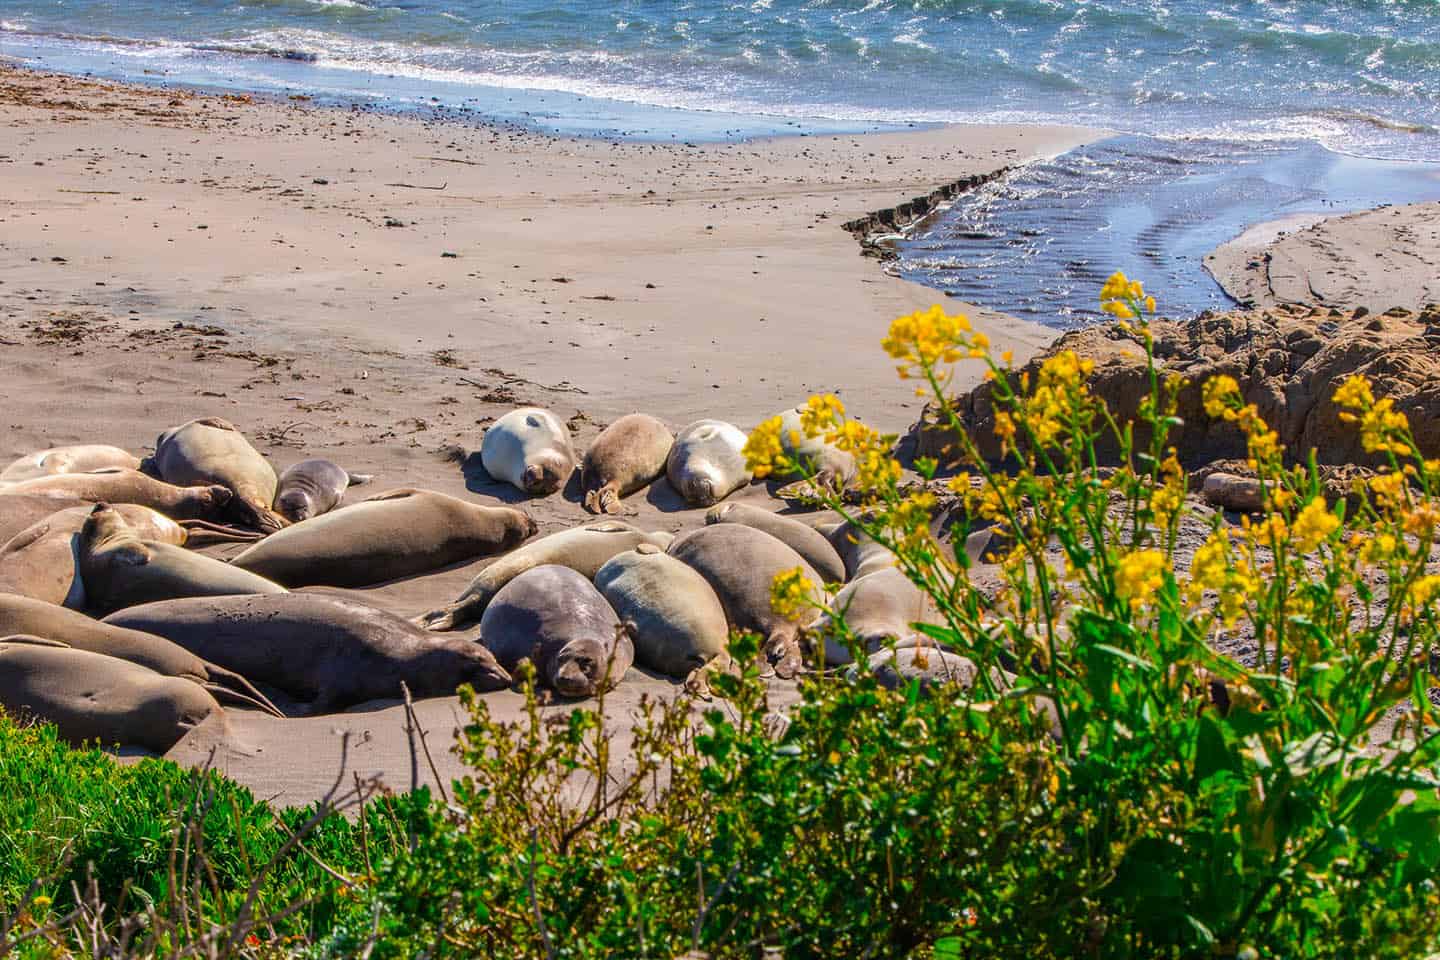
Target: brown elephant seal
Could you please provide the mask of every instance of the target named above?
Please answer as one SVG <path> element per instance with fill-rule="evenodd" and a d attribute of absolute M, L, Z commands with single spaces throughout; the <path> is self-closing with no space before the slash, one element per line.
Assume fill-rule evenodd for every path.
<path fill-rule="evenodd" d="M 677 435 L 666 465 L 667 478 L 672 487 L 692 506 L 702 507 L 714 504 L 750 482 L 752 478 L 743 451 L 747 438 L 743 431 L 731 424 L 717 420 L 699 420 L 685 427 Z"/>
<path fill-rule="evenodd" d="M 827 538 L 844 562 L 847 580 L 853 581 L 874 572 L 896 566 L 897 557 L 889 548 L 875 540 L 858 527 L 849 522 L 844 522 L 831 529 Z"/>
<path fill-rule="evenodd" d="M 0 635 L 27 634 L 66 644 L 72 648 L 118 658 L 150 669 L 161 675 L 191 680 L 201 685 L 217 699 L 249 705 L 276 716 L 282 716 L 279 710 L 244 677 L 201 658 L 161 637 L 100 622 L 78 612 L 21 596 L 0 593 Z"/>
<path fill-rule="evenodd" d="M 179 485 L 219 484 L 234 494 L 228 506 L 229 517 L 236 523 L 269 533 L 284 528 L 289 522 L 272 510 L 278 481 L 273 467 L 233 424 L 220 418 L 202 418 L 163 432 L 157 439 L 155 453 L 141 466 L 167 482 Z"/>
<path fill-rule="evenodd" d="M 331 461 L 319 457 L 298 461 L 280 473 L 273 504 L 274 510 L 292 524 L 330 512 L 339 504 L 349 486 L 367 483 L 373 479 L 372 475 L 351 473 Z"/>
<path fill-rule="evenodd" d="M 735 523 L 761 530 L 782 541 L 806 560 L 827 583 L 840 583 L 845 581 L 845 567 L 842 559 L 826 537 L 811 527 L 794 519 L 776 514 L 766 509 L 745 504 L 731 503 L 717 505 L 706 513 L 706 524 Z"/>
<path fill-rule="evenodd" d="M 230 564 L 290 587 L 317 585 L 359 587 L 424 573 L 459 562 L 512 549 L 538 530 L 531 516 L 516 508 L 484 506 L 434 492 L 407 488 L 394 490 L 295 525 L 263 539 L 232 559 Z"/>
<path fill-rule="evenodd" d="M 415 622 L 432 630 L 453 630 L 479 620 L 489 602 L 511 579 L 534 567 L 549 564 L 559 564 L 575 570 L 590 580 L 609 559 L 644 542 L 650 542 L 664 548 L 673 539 L 668 533 L 647 533 L 623 521 L 601 520 L 537 539 L 496 560 L 479 573 L 460 597 L 452 604 L 420 616 Z"/>
<path fill-rule="evenodd" d="M 840 665 L 852 662 L 851 648 L 845 643 L 835 622 L 843 616 L 845 627 L 866 655 L 887 647 L 907 647 L 922 643 L 935 643 L 915 630 L 914 624 L 934 621 L 937 612 L 929 597 L 911 582 L 901 570 L 892 566 L 872 572 L 849 583 L 839 592 L 817 625 L 817 632 L 824 636 L 825 665 Z"/>
<path fill-rule="evenodd" d="M 39 495 L 91 503 L 135 504 L 148 507 L 176 520 L 220 521 L 228 515 L 233 495 L 229 489 L 221 485 L 178 486 L 138 471 L 124 468 L 113 468 L 84 473 L 60 474 L 19 482 L 0 491 L 0 497 Z"/>
<path fill-rule="evenodd" d="M 62 510 L 77 507 L 88 508 L 91 504 L 83 500 L 42 495 L 0 495 L 0 544 L 3 544 L 32 525 Z"/>
<path fill-rule="evenodd" d="M 0 707 L 16 718 L 29 716 L 55 725 L 61 738 L 74 745 L 91 742 L 107 745 L 138 746 L 160 755 L 203 722 L 210 720 L 225 724 L 223 707 L 202 687 L 186 679 L 163 676 L 143 666 L 112 657 L 73 648 L 41 638 L 19 636 L 0 639 Z"/>
<path fill-rule="evenodd" d="M 53 604 L 79 609 L 86 608 L 86 596 L 78 565 L 80 534 L 94 506 L 88 504 L 58 511 L 33 524 L 0 547 L 0 590 Z M 188 534 L 176 522 L 146 507 L 130 504 L 117 504 L 114 508 L 141 538 L 179 546 L 185 542 Z"/>
<path fill-rule="evenodd" d="M 609 603 L 587 578 L 569 567 L 550 564 L 534 567 L 517 576 L 500 589 L 485 610 L 480 627 L 481 642 L 493 653 L 501 666 L 513 673 L 521 659 L 531 658 L 540 682 L 565 697 L 588 697 L 616 686 L 634 661 L 634 645 Z"/>
<path fill-rule="evenodd" d="M 137 470 L 141 461 L 128 451 L 109 445 L 92 444 L 57 447 L 28 454 L 19 458 L 0 471 L 0 486 L 51 475 L 89 472 L 109 468 Z"/>
<path fill-rule="evenodd" d="M 595 575 L 595 584 L 616 613 L 634 643 L 636 660 L 643 666 L 678 679 L 684 679 L 725 651 L 729 630 L 723 606 L 708 582 L 695 570 L 651 543 L 641 543 L 633 550 L 622 552 L 608 561 Z"/>
<path fill-rule="evenodd" d="M 614 514 L 622 512 L 621 499 L 646 487 L 663 474 L 670 451 L 674 444 L 674 435 L 660 420 L 647 414 L 633 413 L 622 417 L 603 430 L 586 452 L 581 468 L 581 485 L 585 509 L 592 513 Z"/>
<path fill-rule="evenodd" d="M 104 503 L 96 505 L 83 524 L 77 546 L 77 561 L 85 593 L 86 609 L 104 614 L 125 607 L 161 600 L 185 597 L 285 592 L 285 588 L 250 572 L 169 543 L 141 539 L 116 508 Z"/>
<path fill-rule="evenodd" d="M 562 488 L 575 470 L 576 458 L 567 428 L 548 410 L 537 407 L 527 407 L 512 411 L 498 419 L 486 432 L 482 441 L 481 458 L 485 470 L 495 479 L 512 485 L 531 496 L 546 496 Z"/>
<path fill-rule="evenodd" d="M 181 599 L 132 607 L 109 617 L 103 622 L 164 637 L 210 662 L 216 663 L 309 704 L 309 713 L 333 712 L 364 701 L 401 697 L 400 683 L 404 682 L 415 697 L 448 696 L 464 683 L 481 692 L 507 688 L 512 681 L 488 650 L 468 637 L 437 637 L 392 614 L 342 598 L 318 594 L 283 594 Z"/>
<path fill-rule="evenodd" d="M 801 667 L 800 632 L 820 615 L 820 575 L 794 550 L 768 533 L 741 524 L 723 523 L 700 528 L 675 539 L 667 553 L 694 568 L 711 586 L 723 606 L 731 630 L 758 633 L 762 639 L 762 652 L 777 674 L 786 680 L 796 675 Z M 813 586 L 812 604 L 791 620 L 774 611 L 771 604 L 771 588 L 778 574 L 798 568 Z"/>

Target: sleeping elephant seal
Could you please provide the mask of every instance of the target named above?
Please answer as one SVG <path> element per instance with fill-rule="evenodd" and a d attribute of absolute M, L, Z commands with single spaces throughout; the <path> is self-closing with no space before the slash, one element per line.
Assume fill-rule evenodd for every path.
<path fill-rule="evenodd" d="M 282 529 L 288 522 L 270 508 L 276 495 L 277 477 L 272 467 L 235 426 L 220 418 L 205 418 L 191 421 L 162 433 L 157 440 L 155 453 L 143 466 L 167 482 L 180 485 L 218 484 L 229 489 L 234 495 L 229 504 L 229 516 L 235 522 L 267 533 Z"/>
<path fill-rule="evenodd" d="M 92 504 L 83 500 L 30 494 L 32 495 L 0 495 L 0 544 L 4 544 L 27 528 L 59 511 L 75 507 L 89 508 Z"/>
<path fill-rule="evenodd" d="M 679 431 L 667 460 L 666 471 L 669 483 L 690 505 L 699 507 L 710 506 L 751 481 L 752 475 L 747 466 L 743 449 L 748 437 L 732 424 L 716 420 L 699 420 Z"/>
<path fill-rule="evenodd" d="M 783 499 L 800 496 L 817 485 L 824 491 L 841 491 L 855 475 L 856 465 L 852 455 L 828 443 L 820 436 L 810 437 L 806 435 L 801 418 L 803 407 L 795 407 L 780 413 L 781 425 L 780 434 L 782 453 L 799 468 L 788 475 L 802 478 L 776 492 Z"/>
<path fill-rule="evenodd" d="M 147 602 L 184 597 L 286 592 L 284 588 L 257 575 L 215 559 L 164 542 L 141 539 L 118 510 L 104 503 L 95 506 L 81 529 L 77 549 L 77 559 L 88 609 L 101 614 Z"/>
<path fill-rule="evenodd" d="M 898 561 L 896 556 L 889 548 L 875 540 L 852 523 L 847 521 L 837 525 L 829 531 L 827 538 L 844 562 L 847 580 L 852 582 L 877 571 L 895 567 Z"/>
<path fill-rule="evenodd" d="M 536 532 L 537 527 L 529 515 L 513 507 L 489 507 L 429 491 L 406 488 L 391 491 L 288 528 L 263 539 L 231 560 L 232 565 L 291 587 L 319 585 L 358 587 L 411 576 L 512 548 Z"/>
<path fill-rule="evenodd" d="M 202 687 L 188 680 L 160 675 L 145 667 L 116 658 L 76 649 L 41 638 L 20 636 L 0 639 L 0 707 L 16 718 L 28 716 L 54 724 L 62 738 L 74 745 L 97 741 L 103 745 L 139 746 L 158 754 L 168 751 L 176 742 L 208 718 L 225 723 L 223 708 Z"/>
<path fill-rule="evenodd" d="M 913 625 L 936 620 L 936 610 L 929 597 L 911 582 L 899 568 L 889 566 L 852 581 L 842 589 L 831 604 L 831 611 L 822 617 L 816 629 L 824 636 L 825 662 L 827 666 L 851 663 L 852 652 L 832 623 L 843 615 L 845 626 L 866 655 L 891 646 L 901 648 L 936 642 L 917 632 Z"/>
<path fill-rule="evenodd" d="M 111 468 L 87 473 L 60 474 L 19 482 L 0 491 L 0 497 L 39 495 L 91 503 L 135 504 L 148 507 L 176 520 L 219 521 L 227 515 L 233 496 L 229 489 L 221 485 L 177 486 L 132 469 Z"/>
<path fill-rule="evenodd" d="M 509 483 L 531 496 L 546 496 L 562 488 L 575 469 L 576 459 L 568 431 L 553 413 L 538 406 L 516 409 L 501 417 L 486 432 L 482 441 L 481 457 L 484 468 L 496 480 Z"/>
<path fill-rule="evenodd" d="M 682 680 L 724 652 L 729 633 L 724 609 L 708 582 L 697 571 L 650 543 L 640 543 L 634 550 L 622 552 L 607 562 L 595 575 L 595 584 L 617 614 L 634 643 L 636 659 L 642 666 Z"/>
<path fill-rule="evenodd" d="M 636 413 L 623 416 L 602 431 L 586 452 L 582 465 L 581 480 L 585 509 L 592 513 L 614 514 L 622 512 L 621 499 L 647 486 L 664 473 L 674 436 L 660 420 L 645 414 Z"/>
<path fill-rule="evenodd" d="M 299 701 L 308 702 L 310 714 L 330 712 L 370 700 L 401 697 L 400 682 L 404 682 L 415 697 L 448 696 L 464 683 L 481 692 L 507 688 L 512 681 L 490 652 L 470 638 L 434 636 L 389 613 L 336 597 L 318 594 L 283 594 L 181 599 L 130 608 L 108 617 L 104 622 L 161 636 L 201 657 L 280 690 Z"/>
<path fill-rule="evenodd" d="M 88 504 L 58 511 L 33 524 L 0 547 L 0 590 L 53 604 L 82 609 L 87 605 L 84 587 L 78 566 L 80 535 L 94 507 Z M 174 521 L 146 507 L 130 504 L 117 504 L 114 508 L 142 539 L 179 546 L 187 540 L 187 532 Z M 22 630 L 17 632 L 31 633 L 36 631 Z"/>
<path fill-rule="evenodd" d="M 780 678 L 789 679 L 796 675 L 801 667 L 800 632 L 819 616 L 821 577 L 799 554 L 779 540 L 763 531 L 739 524 L 723 523 L 699 528 L 676 539 L 669 548 L 669 554 L 694 568 L 710 585 L 722 603 L 731 630 L 758 633 L 762 639 L 762 653 Z M 771 608 L 771 588 L 778 574 L 798 568 L 813 586 L 812 605 L 797 614 L 797 619 L 788 619 Z"/>
<path fill-rule="evenodd" d="M 937 649 L 933 644 L 892 650 L 882 649 L 872 654 L 868 659 L 869 667 L 881 686 L 891 689 L 901 688 L 918 679 L 921 693 L 928 693 L 933 687 L 944 684 L 953 684 L 963 690 L 971 690 L 979 677 L 979 669 L 971 660 L 957 654 Z M 1009 685 L 1007 676 L 997 669 L 990 674 L 997 688 L 1004 689 Z M 1037 701 L 1049 699 L 1040 697 Z M 852 675 L 856 668 L 851 667 Z"/>
<path fill-rule="evenodd" d="M 528 570 L 507 583 L 487 606 L 480 627 L 481 641 L 503 667 L 513 672 L 521 659 L 531 658 L 540 682 L 565 697 L 591 697 L 618 684 L 634 660 L 634 646 L 611 606 L 587 578 L 568 567 L 546 564 Z"/>
<path fill-rule="evenodd" d="M 17 459 L 0 472 L 0 487 L 25 480 L 60 474 L 89 472 L 109 468 L 138 469 L 141 461 L 129 452 L 114 446 L 96 444 L 64 446 L 28 454 Z"/>
<path fill-rule="evenodd" d="M 282 713 L 242 676 L 204 660 L 163 638 L 106 624 L 79 613 L 44 602 L 0 592 L 0 636 L 27 634 L 63 643 L 73 648 L 113 657 L 143 666 L 162 675 L 190 680 L 201 685 L 217 699 L 245 704 L 280 717 Z"/>
<path fill-rule="evenodd" d="M 371 475 L 350 473 L 329 460 L 313 458 L 298 462 L 285 469 L 279 476 L 273 506 L 275 511 L 291 523 L 297 523 L 329 512 L 339 504 L 349 486 L 363 484 L 373 479 Z"/>
<path fill-rule="evenodd" d="M 537 539 L 496 560 L 479 573 L 456 602 L 418 617 L 416 623 L 432 630 L 454 630 L 480 619 L 487 605 L 500 589 L 517 576 L 534 567 L 547 564 L 559 564 L 575 570 L 590 580 L 610 558 L 645 541 L 664 548 L 673 539 L 669 533 L 647 533 L 623 521 L 601 520 Z"/>
<path fill-rule="evenodd" d="M 745 504 L 732 503 L 718 505 L 706 513 L 706 524 L 735 523 L 761 530 L 780 540 L 798 553 L 829 583 L 840 583 L 845 581 L 845 566 L 840 556 L 825 536 L 811 527 L 797 520 L 776 514 L 766 509 Z"/>

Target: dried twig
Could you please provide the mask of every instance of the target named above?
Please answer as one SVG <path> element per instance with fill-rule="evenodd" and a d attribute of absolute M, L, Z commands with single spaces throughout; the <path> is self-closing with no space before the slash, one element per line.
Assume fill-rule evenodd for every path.
<path fill-rule="evenodd" d="M 448 181 L 438 186 L 421 185 L 402 182 L 387 183 L 386 186 L 404 188 L 438 191 L 444 191 L 448 185 Z"/>
<path fill-rule="evenodd" d="M 414 158 L 416 159 L 467 165 L 474 166 L 479 166 L 484 165 L 479 162 L 455 158 L 449 158 L 433 156 L 422 156 Z"/>
<path fill-rule="evenodd" d="M 418 732 L 421 747 L 439 792 L 443 801 L 448 805 L 449 799 L 447 792 L 432 756 L 428 748 L 427 733 L 420 725 L 414 710 L 412 696 L 407 684 L 402 681 L 401 686 L 407 718 L 407 731 L 412 729 Z"/>

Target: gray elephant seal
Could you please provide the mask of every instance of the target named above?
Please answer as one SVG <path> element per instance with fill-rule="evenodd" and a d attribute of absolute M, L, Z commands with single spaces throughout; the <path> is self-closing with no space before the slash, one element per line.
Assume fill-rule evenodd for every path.
<path fill-rule="evenodd" d="M 172 544 L 140 538 L 118 510 L 104 503 L 95 506 L 81 529 L 77 549 L 77 561 L 84 587 L 87 610 L 103 613 L 148 602 L 183 597 L 286 592 L 283 587 L 247 571 Z"/>
<path fill-rule="evenodd" d="M 75 746 L 87 742 L 142 747 L 155 753 L 165 753 L 184 736 L 207 720 L 225 722 L 223 708 L 200 686 L 188 680 L 160 675 L 145 667 L 116 658 L 76 649 L 41 638 L 20 636 L 0 639 L 0 705 L 14 717 L 30 716 L 55 725 L 61 737 Z"/>
<path fill-rule="evenodd" d="M 372 475 L 350 473 L 327 459 L 313 458 L 298 462 L 285 469 L 279 476 L 273 504 L 274 510 L 292 524 L 330 512 L 339 504 L 349 486 L 367 483 L 373 479 Z"/>
<path fill-rule="evenodd" d="M 842 641 L 835 623 L 842 615 L 846 626 L 866 655 L 891 646 L 901 648 L 935 642 L 918 633 L 913 624 L 934 621 L 936 612 L 929 598 L 896 567 L 888 567 L 868 574 L 847 584 L 835 598 L 828 613 L 817 623 L 817 632 L 824 636 L 825 665 L 849 664 L 853 658 L 849 646 Z"/>
<path fill-rule="evenodd" d="M 528 569 L 505 585 L 486 608 L 480 627 L 481 641 L 503 667 L 513 672 L 522 658 L 531 658 L 541 682 L 565 697 L 589 697 L 617 685 L 634 660 L 634 645 L 610 605 L 588 579 L 569 567 L 547 564 Z"/>
<path fill-rule="evenodd" d="M 135 504 L 148 507 L 176 520 L 220 521 L 227 516 L 233 495 L 229 489 L 220 485 L 177 486 L 132 469 L 112 468 L 85 473 L 60 474 L 19 482 L 0 491 L 0 497 L 37 495 L 78 501 Z"/>
<path fill-rule="evenodd" d="M 821 578 L 801 556 L 784 543 L 763 531 L 739 524 L 721 523 L 697 529 L 673 541 L 667 553 L 694 568 L 710 585 L 722 603 L 731 630 L 755 632 L 762 637 L 762 652 L 779 677 L 789 679 L 797 674 L 801 668 L 800 632 L 819 616 Z M 797 620 L 786 619 L 771 608 L 771 588 L 778 574 L 798 567 L 815 587 L 810 598 L 815 606 L 800 613 Z"/>
<path fill-rule="evenodd" d="M 647 486 L 664 474 L 669 453 L 674 444 L 674 435 L 660 420 L 646 414 L 634 413 L 622 417 L 603 430 L 586 452 L 581 468 L 581 484 L 585 509 L 592 513 L 616 514 L 622 512 L 621 499 Z"/>
<path fill-rule="evenodd" d="M 326 585 L 342 587 L 358 587 L 428 572 L 458 562 L 509 550 L 538 530 L 531 516 L 516 508 L 484 506 L 434 492 L 406 488 L 388 492 L 272 534 L 232 559 L 231 564 L 287 586 Z"/>
<path fill-rule="evenodd" d="M 616 612 L 635 645 L 636 659 L 642 666 L 682 680 L 724 652 L 730 631 L 721 602 L 703 575 L 653 544 L 641 543 L 634 550 L 622 552 L 607 562 L 595 575 L 595 585 Z"/>
<path fill-rule="evenodd" d="M 677 435 L 666 465 L 666 474 L 671 485 L 691 506 L 710 506 L 752 481 L 752 473 L 747 469 L 743 449 L 747 439 L 743 431 L 731 424 L 717 420 L 699 420 L 685 427 Z"/>
<path fill-rule="evenodd" d="M 868 658 L 869 667 L 881 686 L 891 689 L 903 687 L 917 679 L 922 694 L 939 685 L 954 685 L 964 690 L 972 689 L 979 675 L 979 668 L 968 658 L 927 645 L 893 650 L 879 650 Z M 1005 675 L 997 670 L 992 673 L 997 685 L 1003 689 L 1007 685 Z"/>
<path fill-rule="evenodd" d="M 234 494 L 228 506 L 230 517 L 234 522 L 266 532 L 273 532 L 286 526 L 288 521 L 270 508 L 276 495 L 277 479 L 274 469 L 234 425 L 220 418 L 204 418 L 192 421 L 164 432 L 157 438 L 155 454 L 142 465 L 168 483 L 181 485 L 218 484 L 229 489 Z"/>
<path fill-rule="evenodd" d="M 143 666 L 161 675 L 186 679 L 199 684 L 217 699 L 248 705 L 276 716 L 283 716 L 245 677 L 203 659 L 160 637 L 103 623 L 77 612 L 48 603 L 15 595 L 0 593 L 0 636 L 27 634 L 63 643 L 72 648 L 113 657 Z"/>
<path fill-rule="evenodd" d="M 831 529 L 827 538 L 844 562 L 847 580 L 853 581 L 874 572 L 895 566 L 898 560 L 892 551 L 849 522 L 844 522 Z"/>
<path fill-rule="evenodd" d="M 510 484 L 532 496 L 546 496 L 562 488 L 575 469 L 576 458 L 568 431 L 553 413 L 540 407 L 527 407 L 515 410 L 501 417 L 484 434 L 481 452 L 482 465 L 493 478 Z"/>
<path fill-rule="evenodd" d="M 803 557 L 827 583 L 845 582 L 845 567 L 843 561 L 827 538 L 814 529 L 796 520 L 776 514 L 766 509 L 745 504 L 731 503 L 718 505 L 706 513 L 706 524 L 735 523 L 761 530 L 780 540 Z"/>
<path fill-rule="evenodd" d="M 0 590 L 53 604 L 82 610 L 86 605 L 86 597 L 78 563 L 80 534 L 92 510 L 93 505 L 81 505 L 52 513 L 15 536 L 0 548 Z M 188 534 L 176 522 L 146 507 L 130 504 L 117 504 L 114 508 L 132 527 L 140 538 L 179 546 L 185 542 Z"/>
<path fill-rule="evenodd" d="M 528 570 L 545 564 L 559 564 L 575 570 L 587 579 L 592 579 L 601 567 L 616 555 L 647 541 L 663 548 L 673 539 L 668 533 L 647 533 L 623 521 L 604 519 L 532 541 L 493 562 L 478 574 L 463 594 L 452 604 L 420 616 L 415 622 L 432 630 L 452 630 L 479 620 L 491 599 L 511 580 Z"/>
<path fill-rule="evenodd" d="M 434 636 L 389 613 L 336 597 L 317 594 L 283 594 L 181 599 L 133 607 L 110 616 L 103 622 L 164 637 L 210 662 L 216 663 L 309 704 L 310 714 L 330 712 L 370 700 L 401 697 L 400 684 L 404 682 L 415 697 L 448 696 L 464 683 L 481 692 L 507 688 L 512 680 L 486 648 L 468 638 Z"/>
<path fill-rule="evenodd" d="M 19 458 L 0 471 L 0 486 L 51 475 L 89 472 L 107 468 L 138 469 L 141 461 L 128 451 L 109 445 L 90 444 L 58 447 L 28 454 Z"/>

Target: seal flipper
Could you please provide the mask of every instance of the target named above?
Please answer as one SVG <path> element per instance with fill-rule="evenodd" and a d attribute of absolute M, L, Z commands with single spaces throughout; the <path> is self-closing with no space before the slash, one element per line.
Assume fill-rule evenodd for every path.
<path fill-rule="evenodd" d="M 265 538 L 263 533 L 217 524 L 202 520 L 193 519 L 177 521 L 187 535 L 185 546 L 189 547 L 202 546 L 226 542 L 254 542 Z"/>
<path fill-rule="evenodd" d="M 787 680 L 794 679 L 800 672 L 803 667 L 803 660 L 799 641 L 793 626 L 787 625 L 774 629 L 762 647 L 761 654 L 764 660 L 773 667 L 775 676 Z"/>
<path fill-rule="evenodd" d="M 370 483 L 374 478 L 374 474 L 358 474 L 347 471 L 348 486 L 352 486 Z"/>
<path fill-rule="evenodd" d="M 240 674 L 205 660 L 206 671 L 209 675 L 208 681 L 201 683 L 218 699 L 221 692 L 239 702 L 249 704 L 278 718 L 287 716 L 281 711 L 245 677 Z"/>
<path fill-rule="evenodd" d="M 207 682 L 200 685 L 218 701 L 230 702 L 253 707 L 274 717 L 284 719 L 285 715 L 266 700 L 258 699 L 214 682 Z"/>

